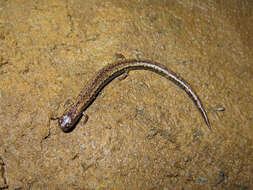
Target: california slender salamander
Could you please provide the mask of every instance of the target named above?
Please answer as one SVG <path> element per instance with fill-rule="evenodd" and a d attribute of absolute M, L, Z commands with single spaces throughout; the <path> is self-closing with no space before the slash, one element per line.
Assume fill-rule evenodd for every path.
<path fill-rule="evenodd" d="M 84 112 L 93 102 L 96 98 L 100 91 L 109 83 L 114 79 L 119 76 L 132 70 L 148 70 L 156 73 L 164 77 L 173 82 L 184 90 L 190 97 L 192 99 L 202 115 L 208 128 L 211 129 L 211 126 L 208 117 L 204 108 L 199 98 L 195 92 L 194 92 L 186 81 L 178 76 L 172 71 L 161 65 L 157 63 L 146 60 L 132 60 L 126 60 L 110 64 L 101 69 L 85 88 L 81 91 L 79 95 L 76 99 L 75 103 L 73 103 L 68 107 L 60 118 L 58 118 L 58 123 L 61 129 L 65 132 L 72 130 L 74 126 L 78 123 Z"/>

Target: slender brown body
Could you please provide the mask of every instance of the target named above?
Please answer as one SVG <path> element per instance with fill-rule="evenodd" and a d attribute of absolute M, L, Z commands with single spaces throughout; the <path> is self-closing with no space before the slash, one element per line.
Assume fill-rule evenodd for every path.
<path fill-rule="evenodd" d="M 177 76 L 174 72 L 159 64 L 154 62 L 143 60 L 125 60 L 123 61 L 114 63 L 106 66 L 97 73 L 97 74 L 90 82 L 80 93 L 75 102 L 70 105 L 69 107 L 59 119 L 58 122 L 61 129 L 65 132 L 70 131 L 77 123 L 85 111 L 89 106 L 96 98 L 100 91 L 109 83 L 114 79 L 119 76 L 132 70 L 149 70 L 158 74 L 166 78 L 182 88 L 192 99 L 202 115 L 208 127 L 211 128 L 208 117 L 204 108 L 200 100 L 197 95 L 185 81 L 181 78 Z"/>

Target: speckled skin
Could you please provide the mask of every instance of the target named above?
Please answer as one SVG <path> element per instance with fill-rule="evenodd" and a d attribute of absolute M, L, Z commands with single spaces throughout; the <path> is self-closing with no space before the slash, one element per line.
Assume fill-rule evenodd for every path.
<path fill-rule="evenodd" d="M 132 70 L 149 70 L 158 74 L 164 77 L 173 82 L 184 90 L 191 98 L 194 102 L 196 106 L 197 106 L 209 129 L 211 129 L 210 123 L 208 117 L 204 108 L 198 96 L 187 83 L 185 80 L 179 77 L 172 71 L 161 65 L 157 63 L 146 60 L 136 60 L 126 60 L 107 65 L 97 73 L 97 74 L 85 88 L 81 91 L 79 95 L 76 99 L 74 103 L 71 104 L 59 119 L 58 122 L 61 129 L 65 132 L 72 130 L 82 116 L 84 112 L 89 106 L 96 98 L 100 91 L 109 83 L 114 79 L 119 76 Z"/>

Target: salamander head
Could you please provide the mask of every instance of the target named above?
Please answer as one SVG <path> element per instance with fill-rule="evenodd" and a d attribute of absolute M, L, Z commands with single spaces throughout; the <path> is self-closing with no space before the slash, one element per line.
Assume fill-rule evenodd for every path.
<path fill-rule="evenodd" d="M 73 130 L 80 119 L 82 115 L 83 114 L 81 114 L 74 108 L 72 108 L 68 110 L 58 119 L 58 123 L 61 129 L 65 132 L 69 132 Z"/>
<path fill-rule="evenodd" d="M 68 115 L 63 115 L 63 116 L 59 118 L 58 123 L 60 127 L 64 132 L 68 132 L 72 127 L 73 126 L 71 117 Z"/>

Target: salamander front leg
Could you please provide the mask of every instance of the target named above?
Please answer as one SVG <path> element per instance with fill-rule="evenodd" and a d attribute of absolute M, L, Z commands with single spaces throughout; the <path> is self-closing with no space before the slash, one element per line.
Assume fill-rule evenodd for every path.
<path fill-rule="evenodd" d="M 85 112 L 81 113 L 83 114 L 84 119 L 82 123 L 82 126 L 85 126 L 88 121 L 89 117 Z"/>

